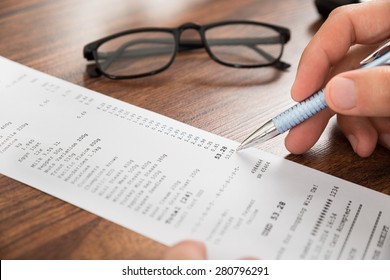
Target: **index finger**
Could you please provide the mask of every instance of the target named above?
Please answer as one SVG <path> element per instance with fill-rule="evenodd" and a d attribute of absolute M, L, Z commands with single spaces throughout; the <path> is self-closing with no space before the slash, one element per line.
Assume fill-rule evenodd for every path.
<path fill-rule="evenodd" d="M 390 0 L 376 0 L 358 4 L 343 6 L 333 11 L 305 49 L 302 55 L 298 68 L 295 81 L 292 87 L 291 92 L 292 98 L 297 101 L 301 101 L 320 89 L 324 82 L 329 72 L 330 68 L 342 59 L 346 54 L 351 46 L 355 44 L 371 44 L 378 43 L 390 37 Z"/>

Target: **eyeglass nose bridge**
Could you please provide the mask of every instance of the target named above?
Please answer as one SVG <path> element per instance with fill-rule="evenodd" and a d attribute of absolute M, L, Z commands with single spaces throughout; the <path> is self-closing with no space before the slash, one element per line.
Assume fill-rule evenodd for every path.
<path fill-rule="evenodd" d="M 185 30 L 192 29 L 197 30 L 199 32 L 201 28 L 201 25 L 200 25 L 196 23 L 190 22 L 186 22 L 188 23 L 185 23 L 179 26 L 178 29 L 180 32 L 181 33 L 185 31 Z"/>
<path fill-rule="evenodd" d="M 178 32 L 179 50 L 180 51 L 191 50 L 205 47 L 205 44 L 202 32 L 201 31 L 202 26 L 196 23 L 192 22 L 188 22 L 181 25 L 177 28 Z M 200 40 L 191 40 L 185 39 L 187 40 L 181 40 L 181 34 L 187 30 L 193 30 L 197 31 L 200 37 Z"/>

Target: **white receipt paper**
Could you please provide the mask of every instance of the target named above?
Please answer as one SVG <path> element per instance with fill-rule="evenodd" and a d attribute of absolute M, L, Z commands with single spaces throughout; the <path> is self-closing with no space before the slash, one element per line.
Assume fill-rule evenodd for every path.
<path fill-rule="evenodd" d="M 390 259 L 390 196 L 363 187 L 255 149 L 248 149 L 235 154 L 238 143 L 56 78 L 0 57 L 0 172 L 3 174 L 167 245 L 171 245 L 183 239 L 199 240 L 207 244 L 209 257 L 213 259 L 232 259 L 249 256 L 265 259 Z"/>

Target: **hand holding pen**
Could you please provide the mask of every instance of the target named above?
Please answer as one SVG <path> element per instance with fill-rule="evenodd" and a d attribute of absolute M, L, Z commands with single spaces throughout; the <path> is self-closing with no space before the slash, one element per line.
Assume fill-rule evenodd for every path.
<path fill-rule="evenodd" d="M 321 91 L 317 92 L 316 102 L 323 102 L 325 107 L 318 104 L 312 108 L 304 108 L 314 115 L 307 117 L 304 112 L 292 117 L 299 118 L 293 121 L 293 125 L 301 118 L 308 118 L 307 120 L 290 130 L 285 142 L 287 149 L 293 153 L 302 153 L 308 150 L 319 138 L 329 119 L 334 113 L 338 113 L 338 123 L 350 142 L 355 152 L 361 156 L 370 156 L 378 142 L 390 150 L 390 66 L 376 67 L 371 63 L 365 63 L 369 68 L 345 72 L 347 69 L 351 69 L 351 59 L 346 55 L 352 45 L 357 44 L 377 45 L 390 37 L 390 0 L 377 1 L 342 7 L 333 12 L 306 48 L 301 59 L 295 82 L 292 88 L 292 97 L 297 101 L 302 101 L 310 96 L 320 88 L 330 73 L 341 73 L 332 78 L 325 87 L 322 95 Z M 268 136 L 274 136 L 280 133 L 273 130 L 272 124 L 268 124 Z M 386 54 L 386 47 L 383 47 L 381 55 Z M 387 63 L 377 59 L 378 65 Z"/>

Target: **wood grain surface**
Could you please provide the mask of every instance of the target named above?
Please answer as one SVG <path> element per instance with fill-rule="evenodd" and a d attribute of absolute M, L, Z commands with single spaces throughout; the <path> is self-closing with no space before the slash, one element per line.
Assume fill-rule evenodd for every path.
<path fill-rule="evenodd" d="M 26 0 L 22 1 L 2 0 L 0 4 L 0 55 L 38 70 L 118 99 L 167 116 L 185 123 L 236 141 L 241 141 L 261 123 L 293 104 L 289 94 L 301 53 L 322 22 L 312 1 L 302 0 L 173 0 L 137 0 L 133 1 L 119 0 Z M 292 35 L 291 41 L 286 45 L 283 59 L 293 65 L 285 72 L 272 68 L 252 69 L 234 69 L 221 66 L 210 59 L 204 50 L 179 54 L 171 67 L 162 73 L 151 77 L 133 80 L 113 81 L 103 77 L 93 79 L 88 77 L 86 70 L 87 63 L 82 56 L 82 49 L 85 44 L 110 34 L 132 28 L 152 26 L 163 27 L 174 27 L 186 22 L 207 23 L 232 19 L 249 19 L 276 24 L 290 28 Z M 167 247 L 143 236 L 0 174 L 0 259 L 159 259 Z M 292 155 L 284 148 L 283 135 L 257 147 L 261 149 L 304 165 L 390 195 L 390 152 L 379 145 L 371 157 L 362 159 L 355 154 L 347 141 L 338 129 L 336 122 L 332 120 L 318 143 L 308 152 L 302 155 Z"/>

